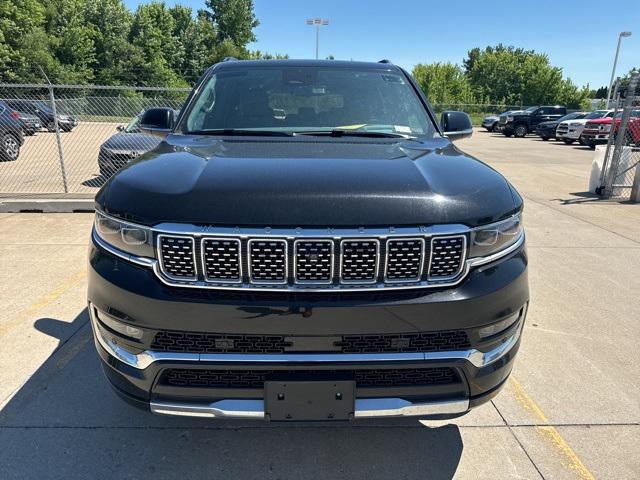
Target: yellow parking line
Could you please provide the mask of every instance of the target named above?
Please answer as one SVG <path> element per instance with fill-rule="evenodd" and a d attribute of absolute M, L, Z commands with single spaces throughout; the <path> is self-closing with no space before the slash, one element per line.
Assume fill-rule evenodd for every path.
<path fill-rule="evenodd" d="M 15 317 L 4 324 L 0 325 L 0 337 L 17 327 L 37 314 L 41 310 L 55 301 L 63 294 L 72 287 L 86 278 L 86 269 L 84 269 L 78 271 L 70 277 L 62 284 L 52 291 L 42 297 L 28 307 Z"/>
<path fill-rule="evenodd" d="M 551 443 L 569 462 L 569 468 L 583 480 L 595 480 L 595 478 L 573 450 L 562 437 L 555 427 L 548 425 L 534 427 L 543 438 Z M 532 412 L 537 416 L 539 420 L 545 423 L 550 423 L 547 417 L 543 411 L 529 395 L 516 378 L 512 375 L 510 378 L 516 400 L 527 410 Z"/>

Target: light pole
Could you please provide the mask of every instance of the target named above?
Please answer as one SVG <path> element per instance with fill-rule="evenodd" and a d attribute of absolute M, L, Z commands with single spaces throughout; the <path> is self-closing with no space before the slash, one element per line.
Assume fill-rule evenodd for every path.
<path fill-rule="evenodd" d="M 325 26 L 329 24 L 329 21 L 326 19 L 317 18 L 313 18 L 311 19 L 307 19 L 306 22 L 307 25 L 315 25 L 316 29 L 316 53 L 315 58 L 318 59 L 319 51 L 319 33 L 320 27 L 321 25 Z"/>
<path fill-rule="evenodd" d="M 611 97 L 611 91 L 618 59 L 621 42 L 622 37 L 630 37 L 633 32 L 625 31 L 619 34 L 616 51 L 613 66 L 609 87 L 607 93 L 607 97 L 606 108 L 609 108 L 609 105 Z"/>

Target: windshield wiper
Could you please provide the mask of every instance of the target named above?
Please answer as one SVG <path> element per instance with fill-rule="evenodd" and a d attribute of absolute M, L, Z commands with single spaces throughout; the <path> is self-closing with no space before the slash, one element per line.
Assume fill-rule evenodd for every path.
<path fill-rule="evenodd" d="M 339 129 L 331 129 L 333 130 L 301 131 L 293 132 L 294 135 L 326 136 L 336 137 L 351 136 L 375 138 L 394 138 L 413 139 L 414 137 L 409 135 L 398 133 L 355 130 Z"/>
<path fill-rule="evenodd" d="M 292 133 L 283 131 L 265 130 L 242 129 L 228 128 L 222 129 L 206 129 L 186 132 L 184 133 L 195 135 L 210 135 L 233 136 L 293 136 Z"/>

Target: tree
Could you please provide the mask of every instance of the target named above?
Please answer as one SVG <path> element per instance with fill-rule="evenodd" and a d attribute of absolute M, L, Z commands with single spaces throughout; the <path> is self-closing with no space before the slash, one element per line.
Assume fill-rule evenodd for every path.
<path fill-rule="evenodd" d="M 457 65 L 449 63 L 433 63 L 431 64 L 419 64 L 414 67 L 412 74 L 419 85 L 432 103 L 446 103 L 451 104 L 474 103 L 476 101 L 468 79 L 464 74 L 463 70 Z"/>
<path fill-rule="evenodd" d="M 259 25 L 259 21 L 255 17 L 252 0 L 206 0 L 205 4 L 208 9 L 204 11 L 214 25 L 217 31 L 217 38 L 219 42 L 229 41 L 238 47 L 244 48 L 247 44 L 256 40 L 253 29 Z"/>

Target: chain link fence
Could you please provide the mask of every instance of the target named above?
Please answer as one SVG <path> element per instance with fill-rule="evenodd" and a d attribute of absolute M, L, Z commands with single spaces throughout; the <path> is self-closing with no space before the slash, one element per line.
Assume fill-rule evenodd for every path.
<path fill-rule="evenodd" d="M 190 90 L 146 87 L 122 87 L 26 84 L 0 84 L 0 196 L 9 197 L 33 196 L 39 194 L 73 194 L 77 197 L 92 197 L 100 186 L 112 175 L 130 161 L 156 146 L 160 140 L 156 137 L 142 134 L 138 127 L 139 115 L 147 108 L 159 106 L 180 109 Z"/>
<path fill-rule="evenodd" d="M 637 93 L 640 86 L 640 74 L 636 74 L 631 79 L 625 94 L 622 109 L 618 111 L 613 120 L 606 151 L 602 170 L 600 191 L 603 197 L 615 199 L 629 200 L 640 203 L 640 97 Z"/>

